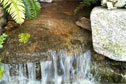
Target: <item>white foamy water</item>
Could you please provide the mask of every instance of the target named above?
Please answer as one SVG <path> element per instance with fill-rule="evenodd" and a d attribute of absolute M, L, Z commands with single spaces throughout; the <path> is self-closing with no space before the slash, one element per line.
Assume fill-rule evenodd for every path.
<path fill-rule="evenodd" d="M 40 69 L 41 80 L 37 80 L 36 77 L 36 63 L 18 64 L 17 65 L 13 64 L 3 64 L 3 65 L 5 68 L 6 72 L 0 80 L 0 84 L 98 84 L 95 81 L 95 79 L 90 72 L 91 60 L 91 54 L 90 50 L 87 51 L 79 55 L 76 51 L 73 55 L 74 56 L 67 56 L 68 54 L 66 50 L 62 50 L 58 52 L 53 51 L 49 51 L 49 54 L 52 58 L 52 60 L 48 61 L 41 61 L 40 64 Z M 15 66 L 14 70 L 16 71 L 13 71 L 13 66 Z M 13 72 L 15 73 L 12 73 Z"/>

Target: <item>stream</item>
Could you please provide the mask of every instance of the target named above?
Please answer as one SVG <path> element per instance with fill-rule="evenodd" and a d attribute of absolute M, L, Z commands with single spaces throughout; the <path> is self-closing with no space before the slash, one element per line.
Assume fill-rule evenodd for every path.
<path fill-rule="evenodd" d="M 75 23 L 78 19 L 79 18 L 83 16 L 89 19 L 92 8 L 85 8 L 79 11 L 76 16 L 73 16 L 73 12 L 78 5 L 80 3 L 76 1 L 70 1 L 64 0 L 66 1 L 58 1 L 50 3 L 41 3 L 41 5 L 42 9 L 41 9 L 38 17 L 34 19 L 30 20 L 26 20 L 22 25 L 18 27 L 6 32 L 8 36 L 4 44 L 4 46 L 0 51 L 0 56 L 2 64 L 6 72 L 2 75 L 4 76 L 0 79 L 0 84 L 126 84 L 126 62 L 123 62 L 117 61 L 110 59 L 105 56 L 95 52 L 93 48 L 92 41 L 92 34 L 91 32 L 81 28 L 76 25 Z M 30 37 L 27 43 L 20 43 L 18 38 L 19 37 L 17 36 L 22 33 L 29 33 Z"/>

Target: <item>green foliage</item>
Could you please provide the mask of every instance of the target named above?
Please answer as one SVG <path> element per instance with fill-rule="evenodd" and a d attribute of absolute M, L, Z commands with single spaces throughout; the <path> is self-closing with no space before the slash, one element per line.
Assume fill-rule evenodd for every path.
<path fill-rule="evenodd" d="M 40 8 L 40 4 L 35 0 L 0 0 L 1 5 L 2 5 L 7 12 L 12 16 L 13 20 L 15 20 L 17 23 L 22 24 L 24 21 L 26 16 L 29 20 L 30 19 L 36 17 L 38 15 Z"/>
<path fill-rule="evenodd" d="M 30 36 L 30 34 L 28 33 L 22 33 L 18 35 L 19 39 L 19 42 L 21 42 L 25 43 L 29 40 Z"/>
<path fill-rule="evenodd" d="M 5 72 L 4 68 L 0 65 L 0 78 L 2 78 L 4 72 Z"/>
<path fill-rule="evenodd" d="M 6 10 L 17 23 L 22 24 L 23 23 L 25 18 L 25 13 L 24 15 L 25 11 L 24 5 L 22 0 L 0 0 L 0 2 Z"/>
<path fill-rule="evenodd" d="M 0 78 L 2 78 L 4 72 L 5 72 L 4 68 L 0 65 Z"/>
<path fill-rule="evenodd" d="M 4 33 L 0 36 L 0 48 L 4 48 L 3 47 L 4 40 L 6 40 L 7 35 Z"/>
<path fill-rule="evenodd" d="M 74 15 L 76 15 L 77 12 L 84 7 L 88 7 L 92 5 L 93 4 L 97 3 L 98 0 L 82 0 L 84 1 L 80 2 L 79 6 L 76 7 L 74 11 Z"/>
<path fill-rule="evenodd" d="M 26 18 L 31 19 L 37 17 L 41 7 L 40 8 L 40 3 L 35 0 L 23 0 L 23 2 L 25 6 L 25 12 Z"/>

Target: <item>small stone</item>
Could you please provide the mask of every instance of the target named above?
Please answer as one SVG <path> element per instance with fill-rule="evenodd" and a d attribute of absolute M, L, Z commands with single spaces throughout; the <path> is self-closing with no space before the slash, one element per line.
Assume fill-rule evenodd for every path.
<path fill-rule="evenodd" d="M 81 17 L 81 19 L 80 17 L 78 21 L 76 21 L 76 25 L 84 29 L 91 31 L 91 26 L 90 19 L 83 17 Z"/>
<path fill-rule="evenodd" d="M 93 57 L 96 59 L 94 60 L 101 61 L 105 59 L 105 56 L 99 54 L 94 52 L 93 55 Z"/>
<path fill-rule="evenodd" d="M 101 5 L 107 7 L 108 9 L 112 9 L 123 8 L 126 6 L 126 0 L 101 0 Z"/>

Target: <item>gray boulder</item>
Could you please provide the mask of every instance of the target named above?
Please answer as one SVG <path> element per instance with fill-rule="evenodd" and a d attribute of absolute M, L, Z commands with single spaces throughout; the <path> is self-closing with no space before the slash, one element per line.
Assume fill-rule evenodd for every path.
<path fill-rule="evenodd" d="M 125 9 L 108 10 L 108 9 L 100 7 L 96 7 L 92 10 L 91 15 L 91 24 L 92 30 L 93 46 L 95 51 L 100 54 L 105 55 L 105 56 L 110 58 L 111 59 L 119 61 L 126 61 L 126 13 Z"/>

